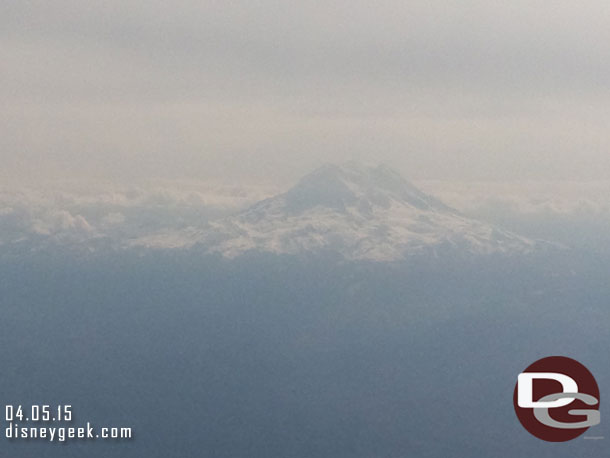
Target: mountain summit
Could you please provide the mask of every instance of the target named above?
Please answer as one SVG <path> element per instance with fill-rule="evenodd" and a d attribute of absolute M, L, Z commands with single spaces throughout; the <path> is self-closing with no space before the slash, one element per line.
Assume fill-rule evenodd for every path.
<path fill-rule="evenodd" d="M 399 174 L 385 165 L 381 165 L 377 167 L 367 167 L 354 162 L 341 166 L 329 164 L 320 168 L 301 179 L 297 185 L 291 189 L 284 195 L 288 207 L 300 211 L 318 206 L 325 206 L 340 211 L 345 211 L 348 207 L 358 206 L 362 211 L 371 210 L 375 207 L 388 207 L 392 201 L 401 202 L 423 210 L 450 210 L 445 205 L 436 199 L 421 192 L 407 181 Z"/>
<path fill-rule="evenodd" d="M 141 240 L 139 244 L 184 247 L 199 245 L 209 252 L 221 253 L 225 257 L 236 257 L 248 251 L 269 252 L 279 254 L 299 254 L 313 252 L 336 252 L 348 259 L 360 260 L 391 261 L 418 254 L 437 256 L 445 252 L 476 254 L 502 253 L 507 254 L 526 253 L 534 249 L 536 242 L 485 223 L 464 216 L 435 198 L 420 191 L 396 172 L 386 166 L 370 167 L 354 163 L 342 165 L 326 165 L 305 176 L 292 188 L 286 192 L 262 201 L 233 216 L 212 223 L 205 229 L 184 231 L 180 234 L 166 234 L 165 239 Z"/>

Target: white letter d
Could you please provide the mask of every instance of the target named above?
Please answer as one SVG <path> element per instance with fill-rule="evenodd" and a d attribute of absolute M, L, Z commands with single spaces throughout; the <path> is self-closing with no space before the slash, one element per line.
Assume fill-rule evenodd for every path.
<path fill-rule="evenodd" d="M 570 377 L 566 375 L 557 373 L 521 373 L 518 377 L 518 405 L 522 408 L 556 408 L 565 406 L 571 403 L 576 398 L 567 396 L 563 398 L 550 402 L 533 402 L 533 380 L 538 379 L 556 380 L 562 385 L 563 393 L 578 393 L 578 387 L 576 382 Z"/>

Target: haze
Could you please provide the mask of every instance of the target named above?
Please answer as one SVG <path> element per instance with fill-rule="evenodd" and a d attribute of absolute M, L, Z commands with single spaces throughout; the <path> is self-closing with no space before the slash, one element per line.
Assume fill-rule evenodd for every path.
<path fill-rule="evenodd" d="M 610 6 L 606 2 L 478 1 L 383 1 L 287 2 L 267 0 L 240 2 L 216 1 L 140 2 L 127 0 L 98 2 L 58 1 L 1 2 L 0 11 L 0 98 L 3 107 L 0 128 L 0 178 L 4 183 L 103 179 L 125 184 L 145 178 L 206 180 L 221 177 L 226 181 L 289 183 L 323 162 L 352 160 L 385 161 L 412 179 L 451 180 L 607 180 L 610 171 L 608 99 L 610 36 Z"/>

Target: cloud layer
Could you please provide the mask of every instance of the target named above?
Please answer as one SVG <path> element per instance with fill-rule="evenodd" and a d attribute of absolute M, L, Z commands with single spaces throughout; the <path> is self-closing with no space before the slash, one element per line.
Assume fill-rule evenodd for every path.
<path fill-rule="evenodd" d="M 29 250 L 47 246 L 91 247 L 100 246 L 116 248 L 130 246 L 135 240 L 148 239 L 156 240 L 157 235 L 183 231 L 199 231 L 210 222 L 236 212 L 281 190 L 266 187 L 235 186 L 190 182 L 164 182 L 153 185 L 121 187 L 89 183 L 78 185 L 74 184 L 53 188 L 22 187 L 18 189 L 8 188 L 0 190 L 0 246 L 8 250 L 18 249 Z M 596 250 L 610 248 L 610 238 L 607 228 L 610 223 L 610 182 L 511 182 L 457 182 L 419 181 L 416 185 L 467 215 L 514 231 L 525 236 L 558 242 L 573 246 L 586 246 Z"/>
<path fill-rule="evenodd" d="M 165 184 L 148 187 L 131 186 L 126 188 L 86 186 L 85 190 L 74 185 L 63 188 L 28 188 L 0 190 L 0 244 L 9 245 L 21 244 L 34 246 L 40 242 L 77 244 L 99 239 L 118 246 L 127 240 L 167 228 L 179 228 L 205 225 L 209 219 L 223 216 L 267 196 L 270 190 L 264 188 L 233 187 L 187 183 Z"/>

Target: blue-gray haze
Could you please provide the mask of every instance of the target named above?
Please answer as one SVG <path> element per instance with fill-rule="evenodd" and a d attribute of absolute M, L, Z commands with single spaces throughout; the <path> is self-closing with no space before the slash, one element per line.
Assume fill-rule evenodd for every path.
<path fill-rule="evenodd" d="M 516 374 L 540 357 L 559 353 L 580 360 L 595 374 L 602 391 L 602 425 L 596 428 L 604 435 L 605 390 L 610 382 L 607 360 L 609 311 L 608 258 L 572 251 L 525 257 L 456 257 L 434 261 L 424 258 L 391 264 L 345 262 L 332 256 L 247 256 L 231 261 L 189 252 L 154 254 L 75 255 L 61 252 L 3 258 L 0 268 L 0 354 L 2 402 L 25 404 L 65 403 L 74 405 L 75 421 L 134 427 L 135 437 L 130 441 L 56 445 L 31 441 L 1 441 L 2 455 L 54 457 L 308 457 L 536 457 L 601 456 L 604 441 L 576 441 L 558 446 L 534 439 L 519 424 L 511 406 Z"/>

